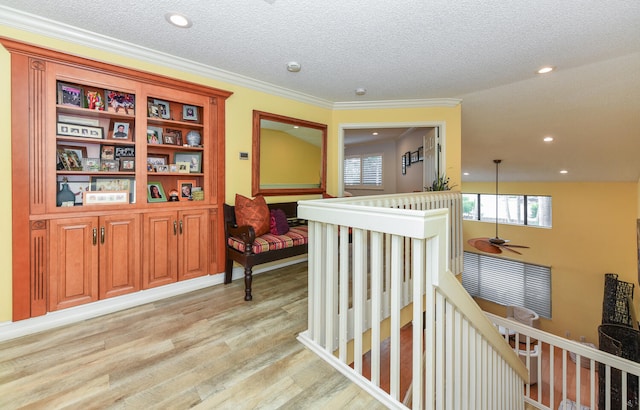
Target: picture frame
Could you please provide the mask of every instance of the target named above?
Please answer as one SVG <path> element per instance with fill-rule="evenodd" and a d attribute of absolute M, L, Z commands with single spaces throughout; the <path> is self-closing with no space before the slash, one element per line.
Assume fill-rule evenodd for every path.
<path fill-rule="evenodd" d="M 107 102 L 107 108 L 117 113 L 122 109 L 125 111 L 125 114 L 129 114 L 129 110 L 133 110 L 135 107 L 135 94 L 126 93 L 112 90 L 105 90 L 105 94 Z"/>
<path fill-rule="evenodd" d="M 178 171 L 178 169 L 177 164 L 169 164 L 169 172 L 173 173 L 177 173 Z"/>
<path fill-rule="evenodd" d="M 100 171 L 103 172 L 118 172 L 119 170 L 119 160 L 113 160 L 101 159 L 100 162 Z"/>
<path fill-rule="evenodd" d="M 147 196 L 148 202 L 166 202 L 167 198 L 161 183 L 156 181 L 149 181 L 147 184 Z"/>
<path fill-rule="evenodd" d="M 177 171 L 179 173 L 190 173 L 190 163 L 187 161 L 178 161 L 177 163 L 176 161 Z"/>
<path fill-rule="evenodd" d="M 58 92 L 57 97 L 57 103 L 61 105 L 75 106 L 80 108 L 84 108 L 84 91 L 83 87 L 77 85 L 61 82 L 57 82 L 57 89 Z"/>
<path fill-rule="evenodd" d="M 163 144 L 173 145 L 177 145 L 176 142 L 176 135 L 172 133 L 164 133 L 163 136 Z"/>
<path fill-rule="evenodd" d="M 404 155 L 405 156 L 405 160 L 406 166 L 411 166 L 411 154 L 408 150 Z"/>
<path fill-rule="evenodd" d="M 177 164 L 181 162 L 189 162 L 189 173 L 202 173 L 202 152 L 196 151 L 194 152 L 175 152 L 174 159 Z"/>
<path fill-rule="evenodd" d="M 173 129 L 167 128 L 165 129 L 166 133 L 168 133 L 175 134 L 175 138 L 176 140 L 175 145 L 183 145 L 182 132 L 182 130 L 178 129 Z"/>
<path fill-rule="evenodd" d="M 120 157 L 119 160 L 120 171 L 127 172 L 135 172 L 135 157 Z"/>
<path fill-rule="evenodd" d="M 106 205 L 121 204 L 125 204 L 129 203 L 129 191 L 90 191 L 83 194 L 83 205 Z"/>
<path fill-rule="evenodd" d="M 160 165 L 167 165 L 168 163 L 168 155 L 148 155 L 147 160 L 147 164 L 153 166 L 153 169 L 155 169 L 155 166 Z"/>
<path fill-rule="evenodd" d="M 162 109 L 160 105 L 149 102 L 148 105 L 148 117 L 151 118 L 161 118 L 162 113 Z"/>
<path fill-rule="evenodd" d="M 129 130 L 130 124 L 125 122 L 114 122 L 112 137 L 113 139 L 122 140 L 130 140 L 130 135 Z"/>
<path fill-rule="evenodd" d="M 90 180 L 90 191 L 95 192 L 105 192 L 124 191 L 128 192 L 128 199 L 129 203 L 135 203 L 135 178 L 131 177 L 112 177 L 92 176 Z"/>
<path fill-rule="evenodd" d="M 95 172 L 99 172 L 100 170 L 100 158 L 83 158 L 82 161 L 82 165 L 83 171 Z"/>
<path fill-rule="evenodd" d="M 122 157 L 133 157 L 137 156 L 135 155 L 136 149 L 135 151 L 135 146 L 123 146 L 117 145 L 115 146 L 114 155 L 114 159 L 118 159 Z"/>
<path fill-rule="evenodd" d="M 91 185 L 89 181 L 66 181 L 70 191 L 75 194 L 75 205 L 83 205 L 83 197 L 85 192 L 89 192 Z M 58 190 L 59 192 L 62 188 L 63 181 L 58 181 Z"/>
<path fill-rule="evenodd" d="M 100 158 L 102 160 L 115 160 L 115 146 L 111 145 L 101 145 Z"/>
<path fill-rule="evenodd" d="M 59 163 L 63 165 L 62 169 L 70 171 L 83 171 L 83 159 L 87 157 L 87 148 L 82 146 L 75 146 L 63 145 L 59 144 L 57 147 L 57 154 Z"/>
<path fill-rule="evenodd" d="M 168 102 L 161 100 L 157 99 L 153 99 L 153 104 L 159 106 L 160 110 L 160 114 L 161 118 L 165 119 L 169 119 L 171 118 L 170 113 L 170 106 Z"/>
<path fill-rule="evenodd" d="M 58 136 L 69 136 L 82 138 L 103 139 L 104 135 L 104 129 L 101 127 L 89 126 L 77 124 L 65 123 L 58 122 L 56 131 Z"/>
<path fill-rule="evenodd" d="M 165 173 L 169 172 L 169 165 L 156 165 L 155 167 L 155 171 L 159 173 Z"/>
<path fill-rule="evenodd" d="M 402 155 L 401 160 L 401 169 L 402 175 L 406 175 L 406 156 L 404 155 Z"/>
<path fill-rule="evenodd" d="M 160 127 L 148 126 L 147 129 L 147 143 L 155 145 L 164 143 L 162 141 L 163 129 Z"/>
<path fill-rule="evenodd" d="M 419 156 L 418 155 L 418 150 L 411 152 L 411 163 L 417 163 L 418 161 Z"/>
<path fill-rule="evenodd" d="M 418 160 L 420 161 L 424 161 L 424 150 L 423 146 L 422 146 L 418 148 Z"/>
<path fill-rule="evenodd" d="M 177 182 L 178 186 L 177 187 L 179 194 L 179 201 L 185 201 L 192 200 L 192 193 L 193 189 L 196 185 L 196 180 L 178 180 Z"/>
<path fill-rule="evenodd" d="M 198 121 L 198 108 L 197 106 L 189 105 L 183 105 L 183 120 L 196 121 Z"/>

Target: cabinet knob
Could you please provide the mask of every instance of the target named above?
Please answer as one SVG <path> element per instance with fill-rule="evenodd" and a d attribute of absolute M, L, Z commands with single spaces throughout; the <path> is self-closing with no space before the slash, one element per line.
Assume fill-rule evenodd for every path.
<path fill-rule="evenodd" d="M 180 220 L 180 233 L 182 236 L 183 232 L 183 222 L 184 221 Z"/>
<path fill-rule="evenodd" d="M 105 227 L 103 227 L 105 226 L 101 227 L 101 237 L 100 241 L 102 245 L 103 244 L 105 243 Z"/>
<path fill-rule="evenodd" d="M 177 221 L 174 220 L 173 226 L 174 230 L 174 235 L 177 235 Z"/>
<path fill-rule="evenodd" d="M 92 232 L 93 234 L 93 244 L 94 246 L 97 245 L 97 228 L 93 228 Z"/>

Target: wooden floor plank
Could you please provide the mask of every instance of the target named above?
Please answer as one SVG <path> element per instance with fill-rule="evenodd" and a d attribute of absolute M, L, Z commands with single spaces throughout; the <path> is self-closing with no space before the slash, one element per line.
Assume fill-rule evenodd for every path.
<path fill-rule="evenodd" d="M 0 409 L 30 408 L 37 409 L 71 408 L 92 409 L 254 409 L 385 408 L 296 340 L 297 334 L 307 329 L 307 274 L 305 262 L 255 276 L 253 287 L 254 301 L 244 302 L 244 280 L 200 290 L 78 323 L 0 343 Z"/>

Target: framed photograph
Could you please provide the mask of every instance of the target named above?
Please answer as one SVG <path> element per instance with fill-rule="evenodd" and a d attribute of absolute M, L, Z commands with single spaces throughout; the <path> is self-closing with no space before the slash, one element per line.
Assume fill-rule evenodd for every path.
<path fill-rule="evenodd" d="M 110 191 L 108 192 L 90 191 L 84 193 L 83 198 L 83 205 L 106 205 L 121 204 L 125 204 L 129 203 L 129 191 Z"/>
<path fill-rule="evenodd" d="M 119 160 L 111 160 L 101 159 L 100 166 L 100 171 L 103 172 L 118 172 L 119 170 Z"/>
<path fill-rule="evenodd" d="M 101 154 L 100 156 L 101 160 L 112 160 L 116 159 L 115 156 L 115 147 L 112 145 L 101 145 Z"/>
<path fill-rule="evenodd" d="M 186 201 L 192 199 L 192 191 L 196 184 L 196 180 L 178 180 L 177 183 L 178 184 L 179 198 L 180 201 Z"/>
<path fill-rule="evenodd" d="M 160 173 L 164 173 L 169 172 L 169 165 L 156 165 L 155 168 L 156 172 Z"/>
<path fill-rule="evenodd" d="M 131 177 L 121 177 L 117 178 L 107 177 L 91 177 L 90 191 L 97 192 L 102 192 L 106 191 L 110 192 L 115 191 L 124 191 L 128 192 L 128 199 L 129 203 L 135 203 L 135 179 Z"/>
<path fill-rule="evenodd" d="M 167 128 L 165 131 L 170 134 L 175 134 L 175 138 L 176 140 L 175 145 L 183 145 L 182 135 L 182 131 L 178 129 L 173 129 Z"/>
<path fill-rule="evenodd" d="M 83 171 L 97 172 L 100 171 L 100 158 L 83 158 L 82 161 L 82 165 Z"/>
<path fill-rule="evenodd" d="M 162 100 L 154 99 L 152 104 L 159 106 L 160 110 L 160 114 L 161 118 L 165 119 L 169 119 L 171 118 L 170 113 L 170 106 L 168 102 Z"/>
<path fill-rule="evenodd" d="M 155 166 L 160 165 L 167 165 L 168 163 L 168 156 L 166 155 L 148 155 L 147 160 L 147 164 L 148 164 L 152 165 L 155 170 Z"/>
<path fill-rule="evenodd" d="M 57 148 L 58 163 L 62 165 L 62 167 L 58 166 L 56 167 L 58 168 L 70 171 L 83 171 L 83 164 L 82 160 L 87 157 L 87 151 L 86 147 L 62 145 L 58 145 Z"/>
<path fill-rule="evenodd" d="M 79 205 L 83 205 L 83 199 L 84 193 L 90 191 L 90 182 L 86 181 L 84 182 L 72 181 L 68 181 L 67 184 L 70 191 L 74 193 L 75 197 L 75 204 Z M 62 187 L 63 182 L 58 180 L 58 191 L 60 191 Z"/>
<path fill-rule="evenodd" d="M 178 171 L 178 169 L 177 164 L 169 164 L 169 172 L 173 173 L 177 173 Z"/>
<path fill-rule="evenodd" d="M 135 146 L 115 146 L 114 155 L 114 159 L 118 159 L 122 157 L 135 157 Z"/>
<path fill-rule="evenodd" d="M 176 161 L 177 172 L 180 173 L 189 173 L 190 171 L 190 163 L 188 162 L 182 162 L 178 161 L 177 163 Z"/>
<path fill-rule="evenodd" d="M 411 166 L 411 153 L 409 152 L 404 153 L 406 166 Z"/>
<path fill-rule="evenodd" d="M 420 161 L 424 161 L 424 150 L 422 146 L 418 148 L 418 160 Z"/>
<path fill-rule="evenodd" d="M 166 202 L 167 200 L 162 184 L 159 182 L 147 182 L 147 192 L 148 202 Z"/>
<path fill-rule="evenodd" d="M 57 85 L 58 91 L 57 100 L 57 104 L 74 106 L 82 108 L 84 105 L 84 92 L 82 87 L 76 85 L 68 84 L 62 82 L 58 82 Z"/>
<path fill-rule="evenodd" d="M 105 95 L 107 100 L 107 104 L 108 110 L 112 110 L 116 112 L 116 113 L 122 110 L 127 114 L 129 114 L 129 110 L 133 110 L 135 107 L 135 95 L 111 90 L 105 90 Z"/>
<path fill-rule="evenodd" d="M 163 118 L 161 117 L 162 113 L 160 105 L 149 102 L 148 105 L 148 117 L 151 118 Z"/>
<path fill-rule="evenodd" d="M 112 137 L 114 139 L 125 140 L 129 140 L 130 138 L 129 130 L 130 124 L 125 122 L 114 122 L 114 125 Z"/>
<path fill-rule="evenodd" d="M 401 167 L 402 175 L 406 175 L 406 157 L 404 154 L 401 158 Z"/>
<path fill-rule="evenodd" d="M 411 163 L 417 163 L 418 161 L 418 151 L 415 151 L 411 152 Z"/>
<path fill-rule="evenodd" d="M 173 145 L 177 145 L 176 142 L 176 135 L 172 133 L 164 133 L 163 136 L 163 142 L 164 144 Z"/>
<path fill-rule="evenodd" d="M 103 139 L 103 128 L 101 127 L 88 126 L 76 124 L 61 123 L 57 123 L 57 134 L 61 136 L 69 136 L 86 138 Z"/>
<path fill-rule="evenodd" d="M 189 162 L 189 173 L 202 173 L 202 152 L 175 152 L 174 157 L 176 164 L 178 164 L 181 162 Z M 180 173 L 180 166 L 179 171 Z"/>
<path fill-rule="evenodd" d="M 183 105 L 183 120 L 199 121 L 198 120 L 198 107 L 190 105 Z"/>
<path fill-rule="evenodd" d="M 163 129 L 160 127 L 147 126 L 147 140 L 148 144 L 162 144 L 162 139 Z"/>
<path fill-rule="evenodd" d="M 119 159 L 120 171 L 130 172 L 134 172 L 135 170 L 135 157 L 120 157 Z"/>

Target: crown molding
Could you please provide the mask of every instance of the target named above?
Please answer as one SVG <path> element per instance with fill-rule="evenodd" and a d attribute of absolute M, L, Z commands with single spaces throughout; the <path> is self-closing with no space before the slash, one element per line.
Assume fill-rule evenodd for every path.
<path fill-rule="evenodd" d="M 333 102 L 259 80 L 151 49 L 55 21 L 0 5 L 0 24 L 15 29 L 103 51 L 154 64 L 254 90 L 331 110 L 340 110 L 431 107 L 453 107 L 460 104 L 461 100 L 455 99 L 392 100 L 384 101 Z"/>
<path fill-rule="evenodd" d="M 453 98 L 442 98 L 438 99 L 424 99 L 402 100 L 369 101 L 337 102 L 333 104 L 333 110 L 340 110 L 370 109 L 375 108 L 381 109 L 398 108 L 412 108 L 435 107 L 454 107 L 461 104 L 462 100 Z"/>

